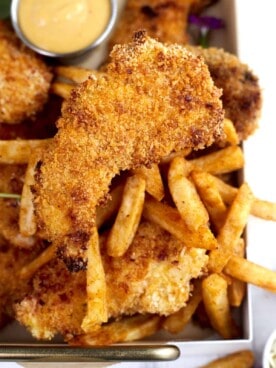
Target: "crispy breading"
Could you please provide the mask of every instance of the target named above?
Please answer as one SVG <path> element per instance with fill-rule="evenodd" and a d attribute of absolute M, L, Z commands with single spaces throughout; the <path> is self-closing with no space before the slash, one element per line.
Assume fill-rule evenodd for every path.
<path fill-rule="evenodd" d="M 225 117 L 230 119 L 234 124 L 240 139 L 244 140 L 256 130 L 258 126 L 258 122 L 261 113 L 262 101 L 261 90 L 258 79 L 246 64 L 242 63 L 236 56 L 221 49 L 215 48 L 204 48 L 191 46 L 187 46 L 189 50 L 203 57 L 208 66 L 212 78 L 213 78 L 215 85 L 223 90 L 222 98 L 223 106 L 225 110 Z"/>
<path fill-rule="evenodd" d="M 221 91 L 214 86 L 207 67 L 200 57 L 195 57 L 180 45 L 164 45 L 146 36 L 140 31 L 132 43 L 115 47 L 111 55 L 112 60 L 107 67 L 107 71 L 97 78 L 89 79 L 73 90 L 70 98 L 63 104 L 62 117 L 57 121 L 58 131 L 50 149 L 44 151 L 36 171 L 36 183 L 34 187 L 36 214 L 41 235 L 48 240 L 56 242 L 59 246 L 61 255 L 76 270 L 84 266 L 85 250 L 92 230 L 95 225 L 95 207 L 106 199 L 111 179 L 121 171 L 158 162 L 172 151 L 190 147 L 196 149 L 200 149 L 213 143 L 222 132 L 223 111 L 220 97 Z M 72 265 L 74 258 L 78 264 Z"/>
<path fill-rule="evenodd" d="M 0 235 L 0 327 L 11 317 L 13 316 L 13 303 L 21 299 L 30 289 L 30 285 L 24 281 L 19 280 L 18 275 L 19 270 L 23 265 L 27 264 L 35 258 L 41 250 L 43 246 L 42 242 L 38 242 L 30 249 L 21 249 L 9 243 Z"/>
<path fill-rule="evenodd" d="M 48 92 L 50 85 L 52 75 L 45 63 L 33 52 L 23 45 L 19 39 L 15 35 L 7 22 L 0 21 L 0 112 L 0 123 L 16 124 L 26 119 L 34 116 L 37 112 L 41 110 L 48 97 Z"/>
<path fill-rule="evenodd" d="M 184 247 L 182 242 L 178 241 L 171 235 L 154 224 L 144 221 L 140 226 L 133 242 L 124 256 L 115 258 L 107 256 L 105 248 L 105 236 L 101 237 L 103 262 L 107 281 L 107 302 L 109 318 L 118 318 L 124 315 L 144 314 L 149 313 L 163 315 L 167 315 L 176 311 L 183 307 L 188 299 L 191 291 L 190 283 L 191 279 L 199 277 L 207 263 L 208 257 L 202 249 L 189 249 Z M 86 272 L 70 273 L 61 261 L 55 259 L 38 272 L 33 281 L 33 291 L 16 306 L 16 318 L 29 329 L 36 338 L 51 339 L 55 334 L 60 333 L 67 339 L 74 335 L 83 333 L 80 326 L 86 311 Z"/>
<path fill-rule="evenodd" d="M 116 27 L 115 31 L 110 40 L 109 45 L 110 50 L 115 44 L 123 44 L 131 41 L 132 36 L 137 30 L 145 29 L 149 35 L 161 42 L 182 44 L 188 42 L 188 35 L 186 31 L 187 27 L 187 19 L 191 5 L 197 1 L 193 0 L 175 0 L 171 1 L 163 0 L 128 0 Z"/>

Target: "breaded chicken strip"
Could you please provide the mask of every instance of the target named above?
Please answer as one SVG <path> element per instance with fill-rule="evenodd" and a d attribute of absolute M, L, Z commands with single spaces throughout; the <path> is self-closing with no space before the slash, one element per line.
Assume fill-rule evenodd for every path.
<path fill-rule="evenodd" d="M 208 66 L 212 78 L 213 78 L 215 85 L 223 90 L 222 100 L 225 111 L 225 117 L 230 119 L 234 124 L 239 136 L 240 140 L 244 140 L 255 131 L 258 126 L 258 122 L 261 112 L 262 102 L 261 89 L 257 78 L 246 64 L 242 63 L 235 55 L 226 52 L 222 49 L 212 48 L 204 48 L 191 46 L 187 46 L 189 50 L 203 57 Z"/>
<path fill-rule="evenodd" d="M 107 284 L 107 302 L 109 318 L 139 313 L 143 314 L 150 313 L 162 315 L 167 315 L 176 311 L 185 305 L 191 291 L 190 283 L 191 279 L 199 277 L 208 259 L 204 250 L 192 248 L 188 249 L 171 235 L 152 223 L 144 222 L 140 226 L 132 244 L 124 256 L 115 258 L 107 256 L 104 247 L 104 236 L 102 240 L 102 254 Z M 51 339 L 55 334 L 60 333 L 67 339 L 74 335 L 83 333 L 80 327 L 86 311 L 86 274 L 84 270 L 77 273 L 70 273 L 61 261 L 55 260 L 38 272 L 33 281 L 33 291 L 16 306 L 16 317 L 22 324 L 27 326 L 36 338 Z"/>
<path fill-rule="evenodd" d="M 26 119 L 34 116 L 37 112 L 41 110 L 48 97 L 48 92 L 50 85 L 52 75 L 45 63 L 33 52 L 23 45 L 20 40 L 16 37 L 8 23 L 0 20 L 0 112 L 0 123 L 16 124 Z"/>
<path fill-rule="evenodd" d="M 221 91 L 214 86 L 207 67 L 200 57 L 195 57 L 181 46 L 175 45 L 166 46 L 150 38 L 145 37 L 145 33 L 139 32 L 133 43 L 115 47 L 111 55 L 112 60 L 103 74 L 98 79 L 90 78 L 71 92 L 71 98 L 64 103 L 61 117 L 57 123 L 58 131 L 50 148 L 44 152 L 36 170 L 36 184 L 34 185 L 36 213 L 41 236 L 48 240 L 56 242 L 64 259 L 72 269 L 85 268 L 85 252 L 88 241 L 95 225 L 95 207 L 106 199 L 111 179 L 121 171 L 158 162 L 172 151 L 190 147 L 197 149 L 210 145 L 220 136 L 222 129 L 223 111 L 220 99 Z"/>
<path fill-rule="evenodd" d="M 188 36 L 186 32 L 188 15 L 191 5 L 197 1 L 195 0 L 175 0 L 171 1 L 163 0 L 128 0 L 114 33 L 111 38 L 109 45 L 110 49 L 115 45 L 130 42 L 133 33 L 141 29 L 145 29 L 151 37 L 158 39 L 160 42 L 173 43 L 178 43 L 182 44 L 188 42 Z"/>

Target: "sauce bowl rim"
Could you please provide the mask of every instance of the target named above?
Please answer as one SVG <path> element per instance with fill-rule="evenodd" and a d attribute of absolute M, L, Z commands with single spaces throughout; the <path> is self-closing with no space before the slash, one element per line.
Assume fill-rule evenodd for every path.
<path fill-rule="evenodd" d="M 269 335 L 266 341 L 263 352 L 262 362 L 263 364 L 263 368 L 268 368 L 270 367 L 269 362 L 269 356 L 272 346 L 273 343 L 276 339 L 276 329 L 274 329 Z"/>
<path fill-rule="evenodd" d="M 49 51 L 34 44 L 25 36 L 19 24 L 18 15 L 18 11 L 19 5 L 21 0 L 12 0 L 11 7 L 11 21 L 14 29 L 17 35 L 22 42 L 31 49 L 41 55 L 52 58 L 71 58 L 80 56 L 94 49 L 104 42 L 107 38 L 111 32 L 115 24 L 117 17 L 118 13 L 118 9 L 117 0 L 108 0 L 110 4 L 110 16 L 106 27 L 102 33 L 91 43 L 87 46 L 78 50 L 70 52 L 55 52 Z"/>

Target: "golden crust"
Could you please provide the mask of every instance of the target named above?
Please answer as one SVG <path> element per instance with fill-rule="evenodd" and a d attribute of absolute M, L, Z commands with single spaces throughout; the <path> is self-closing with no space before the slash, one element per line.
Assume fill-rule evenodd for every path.
<path fill-rule="evenodd" d="M 249 68 L 246 64 L 242 63 L 236 56 L 227 52 L 222 49 L 212 48 L 205 48 L 188 46 L 189 50 L 203 57 L 209 69 L 212 78 L 213 78 L 215 85 L 223 90 L 222 98 L 223 106 L 225 110 L 225 117 L 230 119 L 234 124 L 240 139 L 244 140 L 256 130 L 258 126 L 258 121 L 261 113 L 262 101 L 261 90 L 258 79 Z"/>
<path fill-rule="evenodd" d="M 61 117 L 57 123 L 59 130 L 54 139 L 52 147 L 45 151 L 37 169 L 35 190 L 36 194 L 35 202 L 37 215 L 42 236 L 49 240 L 57 241 L 66 250 L 72 251 L 73 257 L 79 257 L 84 250 L 95 220 L 95 207 L 105 199 L 112 178 L 121 171 L 157 162 L 172 151 L 189 147 L 199 149 L 212 144 L 221 133 L 223 116 L 222 105 L 220 99 L 221 91 L 215 87 L 206 66 L 200 57 L 195 57 L 181 46 L 175 45 L 166 46 L 148 37 L 143 33 L 138 33 L 133 43 L 122 46 L 116 46 L 111 54 L 112 59 L 107 67 L 107 71 L 97 78 L 89 79 L 72 91 L 70 99 L 64 103 Z"/>
<path fill-rule="evenodd" d="M 115 44 L 123 44 L 131 41 L 132 35 L 139 30 L 145 29 L 150 37 L 154 38 L 161 42 L 170 43 L 176 43 L 183 44 L 188 42 L 188 36 L 186 32 L 187 24 L 187 19 L 191 6 L 196 0 L 175 0 L 171 1 L 163 0 L 128 0 L 128 1 L 109 43 L 110 50 Z"/>
<path fill-rule="evenodd" d="M 21 43 L 15 36 L 8 24 L 0 20 L 0 86 L 0 123 L 14 124 L 19 123 L 25 119 L 32 117 L 41 110 L 47 99 L 52 75 L 45 63 L 30 50 Z"/>
<path fill-rule="evenodd" d="M 101 237 L 102 247 L 102 254 L 107 284 L 107 305 L 109 318 L 118 318 L 124 315 L 144 314 L 149 313 L 164 315 L 172 313 L 184 306 L 190 295 L 190 280 L 200 276 L 207 262 L 208 258 L 204 250 L 196 249 L 186 249 L 182 243 L 156 225 L 144 221 L 140 226 L 132 244 L 124 256 L 116 258 L 107 256 L 105 250 L 105 237 Z M 68 340 L 74 335 L 83 333 L 80 327 L 86 311 L 86 272 L 70 273 L 61 261 L 55 260 L 38 272 L 33 281 L 33 291 L 16 306 L 16 318 L 29 329 L 36 338 L 49 339 L 59 332 Z"/>

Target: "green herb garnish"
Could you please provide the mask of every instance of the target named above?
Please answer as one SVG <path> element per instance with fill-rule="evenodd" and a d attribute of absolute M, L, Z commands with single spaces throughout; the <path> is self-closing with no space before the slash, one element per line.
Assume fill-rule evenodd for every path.
<path fill-rule="evenodd" d="M 16 199 L 20 200 L 21 199 L 21 195 L 12 193 L 0 193 L 0 198 L 7 199 Z"/>
<path fill-rule="evenodd" d="M 10 15 L 11 0 L 0 0 L 0 19 L 5 19 L 9 17 Z"/>

